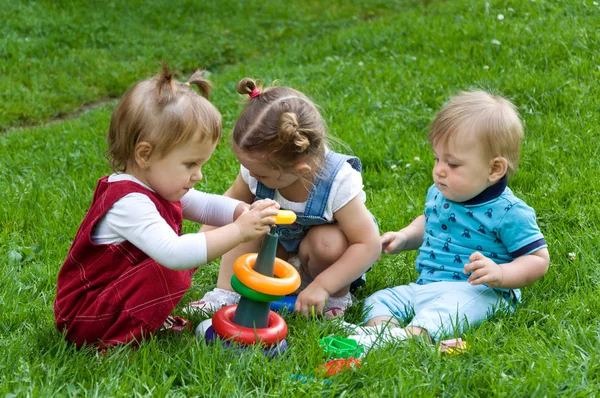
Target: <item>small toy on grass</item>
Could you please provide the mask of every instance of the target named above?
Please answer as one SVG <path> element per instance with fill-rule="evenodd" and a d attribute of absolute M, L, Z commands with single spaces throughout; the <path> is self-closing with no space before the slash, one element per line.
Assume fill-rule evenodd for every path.
<path fill-rule="evenodd" d="M 332 359 L 356 357 L 361 357 L 364 350 L 364 346 L 360 344 L 355 340 L 339 336 L 328 336 L 320 339 L 319 343 L 327 359 Z"/>
<path fill-rule="evenodd" d="M 444 353 L 448 355 L 458 355 L 468 350 L 468 346 L 466 342 L 464 342 L 459 336 L 458 338 L 454 338 L 446 340 L 441 341 L 437 351 L 441 354 Z"/>
<path fill-rule="evenodd" d="M 351 370 L 359 368 L 362 364 L 361 359 L 353 357 L 346 358 L 342 358 L 334 359 L 326 363 L 321 365 L 317 368 L 317 372 L 319 376 L 324 377 L 332 376 L 346 370 Z"/>
<path fill-rule="evenodd" d="M 292 373 L 291 378 L 292 381 L 301 382 L 301 384 L 306 384 L 309 382 L 313 383 L 332 384 L 331 380 L 319 378 L 316 378 L 312 375 L 299 375 L 293 374 Z"/>

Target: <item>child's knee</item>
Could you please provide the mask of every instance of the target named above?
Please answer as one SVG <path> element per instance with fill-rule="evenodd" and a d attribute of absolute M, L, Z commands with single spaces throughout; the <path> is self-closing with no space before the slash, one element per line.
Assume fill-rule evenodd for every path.
<path fill-rule="evenodd" d="M 330 265 L 334 263 L 344 254 L 348 247 L 348 240 L 338 226 L 325 226 L 312 228 L 303 239 L 299 249 L 299 255 L 301 259 L 305 259 L 310 263 L 321 265 Z"/>

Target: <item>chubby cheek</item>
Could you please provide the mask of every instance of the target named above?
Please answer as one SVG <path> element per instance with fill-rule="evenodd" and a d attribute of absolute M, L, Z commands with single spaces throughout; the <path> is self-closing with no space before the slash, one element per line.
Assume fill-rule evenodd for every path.
<path fill-rule="evenodd" d="M 459 179 L 460 180 L 455 180 L 452 185 L 454 191 L 458 194 L 464 194 L 465 192 L 470 190 L 470 185 L 468 181 L 461 180 Z"/>

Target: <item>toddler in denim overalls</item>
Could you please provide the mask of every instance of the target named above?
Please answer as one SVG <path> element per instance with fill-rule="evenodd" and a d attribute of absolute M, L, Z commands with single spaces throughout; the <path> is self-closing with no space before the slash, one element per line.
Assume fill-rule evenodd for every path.
<path fill-rule="evenodd" d="M 249 203 L 262 198 L 273 198 L 284 209 L 296 211 L 298 221 L 291 226 L 278 226 L 280 237 L 279 257 L 298 267 L 303 280 L 294 310 L 303 314 L 324 313 L 327 318 L 343 315 L 345 310 L 352 302 L 350 290 L 351 284 L 361 284 L 361 277 L 378 258 L 381 247 L 376 223 L 364 203 L 366 196 L 362 188 L 361 164 L 358 158 L 335 153 L 326 147 L 325 125 L 316 107 L 308 97 L 294 89 L 283 87 L 271 87 L 261 91 L 252 79 L 244 79 L 238 83 L 238 93 L 249 95 L 250 99 L 233 128 L 233 150 L 241 165 L 240 173 L 225 195 Z M 259 251 L 261 240 L 256 240 L 239 246 L 223 256 L 216 289 L 206 294 L 200 302 L 189 303 L 191 308 L 211 312 L 240 298 L 230 286 L 234 260 L 242 254 Z"/>

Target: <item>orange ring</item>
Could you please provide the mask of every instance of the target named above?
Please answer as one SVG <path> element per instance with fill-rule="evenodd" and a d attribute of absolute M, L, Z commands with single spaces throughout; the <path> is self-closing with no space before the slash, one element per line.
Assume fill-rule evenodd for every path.
<path fill-rule="evenodd" d="M 272 311 L 269 312 L 268 324 L 268 328 L 253 328 L 245 327 L 235 324 L 232 320 L 238 306 L 235 304 L 223 308 L 216 312 L 212 319 L 212 324 L 213 328 L 218 335 L 224 339 L 230 339 L 238 343 L 249 344 L 263 343 L 268 345 L 272 345 L 284 340 L 288 333 L 288 329 L 286 324 L 282 317 Z"/>
<path fill-rule="evenodd" d="M 265 294 L 276 295 L 287 295 L 296 291 L 300 285 L 301 281 L 298 273 L 292 265 L 278 258 L 275 258 L 274 267 L 274 273 L 277 278 L 264 275 L 253 270 L 258 253 L 248 253 L 237 258 L 234 263 L 234 273 L 244 285 L 254 290 Z"/>

